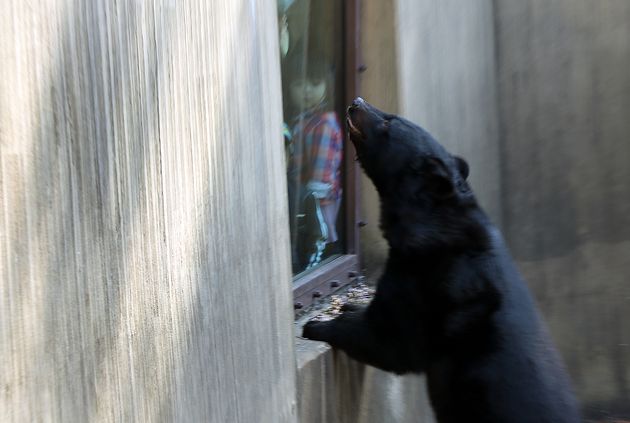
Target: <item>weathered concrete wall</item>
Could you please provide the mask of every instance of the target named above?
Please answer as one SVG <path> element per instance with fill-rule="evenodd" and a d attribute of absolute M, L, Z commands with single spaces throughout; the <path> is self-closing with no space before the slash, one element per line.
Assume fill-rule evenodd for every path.
<path fill-rule="evenodd" d="M 493 23 L 493 5 L 491 0 L 399 0 L 397 13 L 398 21 L 399 93 L 401 114 L 425 128 L 452 152 L 466 158 L 471 168 L 470 181 L 480 203 L 496 224 L 501 225 L 497 101 L 495 63 L 495 45 Z"/>
<path fill-rule="evenodd" d="M 5 422 L 52 421 L 92 421 L 285 422 L 295 421 L 295 380 L 286 199 L 281 127 L 280 77 L 274 0 L 216 2 L 203 0 L 146 2 L 126 1 L 37 1 L 7 0 L 0 15 L 0 362 L 0 421 Z"/>
<path fill-rule="evenodd" d="M 371 367 L 360 364 L 348 357 L 345 353 L 331 350 L 327 344 L 306 340 L 298 340 L 296 345 L 298 361 L 298 373 L 297 384 L 299 419 L 300 423 L 434 423 L 434 416 L 427 397 L 424 379 L 420 376 L 396 376 Z"/>
<path fill-rule="evenodd" d="M 499 80 L 500 89 L 503 220 L 507 239 L 549 322 L 554 336 L 568 365 L 587 414 L 603 416 L 616 411 L 630 415 L 630 252 L 630 4 L 624 0 L 496 0 Z"/>
<path fill-rule="evenodd" d="M 482 205 L 499 226 L 501 216 L 499 200 L 500 189 L 498 152 L 495 64 L 493 25 L 493 9 L 491 0 L 477 0 L 462 2 L 451 0 L 407 0 L 375 1 L 365 0 L 363 4 L 361 28 L 363 61 L 368 69 L 362 76 L 361 95 L 377 107 L 400 114 L 423 126 L 454 153 L 465 157 L 471 166 L 471 182 Z M 379 215 L 377 195 L 370 181 L 364 177 L 362 181 L 362 214 L 369 225 L 362 230 L 362 252 L 368 276 L 377 276 L 382 269 L 387 247 L 378 227 Z"/>
<path fill-rule="evenodd" d="M 362 76 L 361 95 L 378 107 L 401 114 L 424 127 L 453 152 L 466 158 L 471 167 L 471 182 L 483 207 L 497 224 L 501 224 L 498 132 L 493 7 L 491 0 L 475 0 L 464 2 L 452 0 L 420 0 L 375 1 L 365 0 L 363 4 L 362 23 L 362 56 L 368 70 Z M 369 276 L 378 275 L 385 256 L 386 246 L 378 227 L 378 199 L 371 183 L 366 177 L 362 180 L 362 214 L 370 224 L 362 230 L 362 253 Z"/>
<path fill-rule="evenodd" d="M 399 83 L 398 73 L 397 32 L 399 28 L 396 13 L 398 0 L 363 0 L 361 10 L 361 52 L 362 61 L 367 67 L 367 71 L 361 74 L 360 94 L 368 101 L 377 107 L 397 114 L 400 108 L 398 87 Z M 369 179 L 362 173 L 361 186 L 361 218 L 369 224 L 361 229 L 361 256 L 368 278 L 375 279 L 380 275 L 385 261 L 387 246 L 379 227 L 379 201 L 377 192 Z"/>

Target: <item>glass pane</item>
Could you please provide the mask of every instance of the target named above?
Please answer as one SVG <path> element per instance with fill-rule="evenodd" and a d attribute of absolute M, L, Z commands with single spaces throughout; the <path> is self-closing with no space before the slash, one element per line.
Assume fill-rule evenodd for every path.
<path fill-rule="evenodd" d="M 287 168 L 293 272 L 297 274 L 314 268 L 344 251 L 343 186 L 342 164 L 344 145 L 344 132 L 340 117 L 344 106 L 342 41 L 343 3 L 337 0 L 279 0 L 278 5 L 282 74 L 285 134 L 284 138 Z"/>

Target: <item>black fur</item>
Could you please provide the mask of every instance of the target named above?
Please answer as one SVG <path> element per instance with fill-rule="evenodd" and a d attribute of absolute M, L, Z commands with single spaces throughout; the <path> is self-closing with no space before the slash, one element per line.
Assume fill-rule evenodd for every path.
<path fill-rule="evenodd" d="M 439 422 L 483 422 L 574 423 L 580 421 L 578 409 L 568 378 L 527 288 L 517 271 L 500 235 L 479 207 L 467 182 L 468 166 L 464 160 L 451 155 L 423 129 L 400 117 L 384 113 L 358 98 L 348 110 L 348 129 L 362 166 L 377 188 L 381 199 L 381 227 L 390 247 L 385 272 L 379 280 L 374 300 L 365 308 L 349 307 L 340 317 L 328 322 L 308 322 L 302 333 L 308 338 L 327 342 L 360 361 L 394 373 L 426 373 L 431 402 Z"/>

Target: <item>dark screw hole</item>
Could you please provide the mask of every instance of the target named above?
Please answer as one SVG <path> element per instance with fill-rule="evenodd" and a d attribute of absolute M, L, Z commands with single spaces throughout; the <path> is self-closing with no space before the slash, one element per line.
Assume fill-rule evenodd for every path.
<path fill-rule="evenodd" d="M 322 293 L 319 291 L 314 291 L 312 295 L 314 298 L 318 298 L 322 296 Z"/>
<path fill-rule="evenodd" d="M 330 282 L 331 289 L 332 288 L 336 288 L 340 286 L 340 282 L 336 280 L 334 280 Z"/>
<path fill-rule="evenodd" d="M 368 68 L 365 64 L 363 64 L 359 66 L 357 70 L 358 70 L 359 73 L 361 73 L 365 72 Z"/>
<path fill-rule="evenodd" d="M 294 304 L 294 309 L 300 309 L 304 307 L 303 303 L 299 302 L 295 303 Z"/>

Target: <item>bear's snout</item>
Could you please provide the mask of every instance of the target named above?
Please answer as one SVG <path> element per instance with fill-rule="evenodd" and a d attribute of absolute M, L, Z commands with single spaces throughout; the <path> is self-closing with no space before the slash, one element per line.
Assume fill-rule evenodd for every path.
<path fill-rule="evenodd" d="M 358 98 L 354 99 L 349 109 L 361 108 L 361 107 L 366 105 L 367 103 L 365 100 L 360 97 L 356 97 Z"/>
<path fill-rule="evenodd" d="M 364 124 L 363 120 L 364 120 L 365 108 L 366 102 L 361 97 L 357 97 L 347 109 L 346 121 L 350 138 L 355 144 L 365 138 Z"/>
<path fill-rule="evenodd" d="M 384 121 L 383 113 L 368 103 L 360 97 L 357 97 L 348 108 L 346 117 L 348 128 L 352 141 L 362 141 L 369 137 L 373 131 L 380 123 Z"/>

